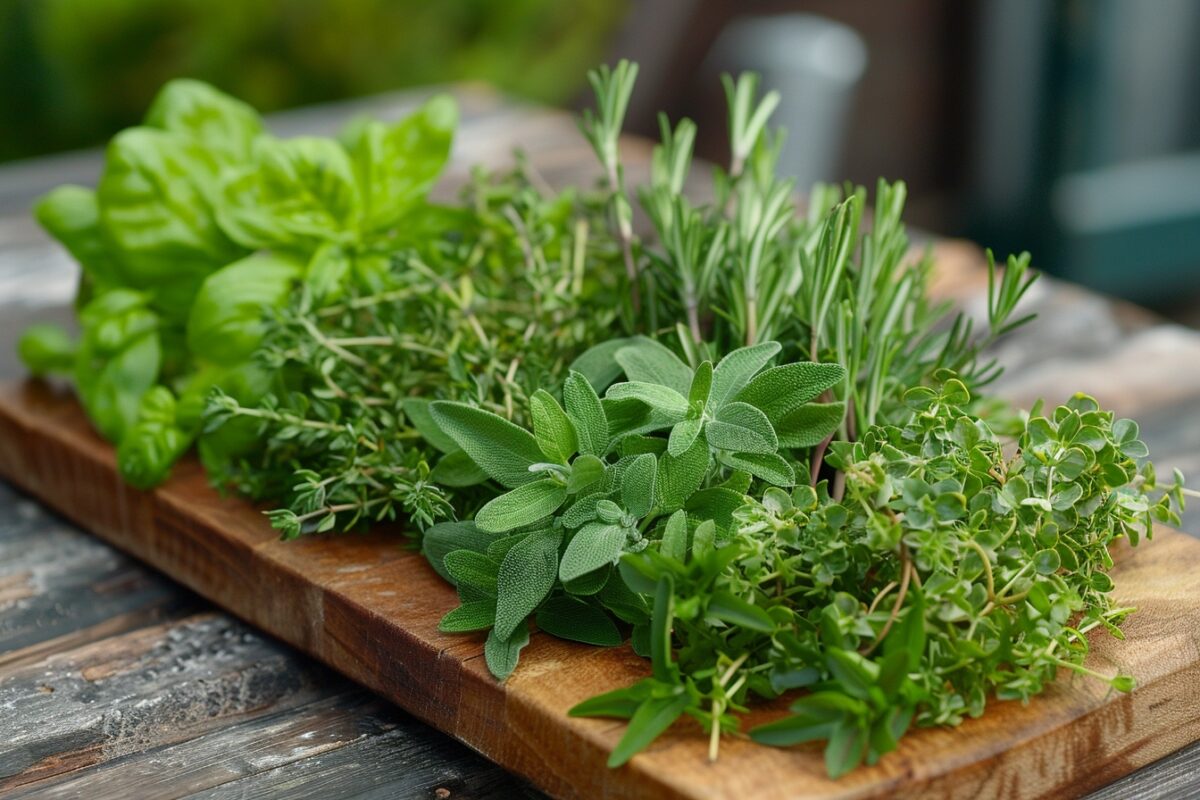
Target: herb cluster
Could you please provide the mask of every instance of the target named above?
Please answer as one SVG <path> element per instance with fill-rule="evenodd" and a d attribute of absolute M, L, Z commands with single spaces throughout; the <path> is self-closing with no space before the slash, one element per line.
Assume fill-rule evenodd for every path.
<path fill-rule="evenodd" d="M 767 126 L 779 99 L 750 75 L 725 79 L 732 150 L 727 168 L 712 168 L 711 202 L 689 201 L 695 124 L 662 120 L 649 183 L 630 192 L 622 165 L 619 136 L 637 72 L 626 62 L 590 74 L 598 105 L 580 125 L 602 168 L 598 186 L 551 192 L 522 159 L 510 174 L 475 173 L 459 204 L 439 206 L 425 200 L 448 155 L 456 115 L 448 98 L 435 98 L 399 124 L 356 123 L 339 139 L 273 140 L 248 107 L 194 82 L 169 83 L 141 126 L 116 137 L 97 192 L 66 186 L 41 201 L 38 218 L 82 263 L 79 342 L 40 327 L 21 340 L 22 355 L 35 372 L 70 371 L 96 428 L 117 444 L 122 474 L 137 486 L 155 485 L 193 441 L 215 484 L 279 505 L 268 516 L 285 538 L 402 517 L 415 524 L 425 558 L 459 593 L 441 629 L 486 636 L 486 664 L 499 680 L 515 670 L 532 628 L 601 647 L 629 641 L 652 665 L 647 679 L 581 703 L 571 713 L 630 720 L 610 762 L 620 766 L 685 714 L 709 732 L 711 758 L 754 700 L 794 693 L 791 715 L 749 732 L 756 741 L 779 746 L 822 739 L 831 776 L 890 752 L 911 725 L 951 725 L 984 712 L 989 697 L 1028 700 L 1066 668 L 1130 691 L 1133 675 L 1098 675 L 1084 665 L 1090 630 L 1112 632 L 1133 609 L 1113 605 L 1110 545 L 1149 536 L 1154 522 L 1176 523 L 1186 493 L 1181 475 L 1160 485 L 1134 422 L 1117 419 L 1081 394 L 1051 412 L 1014 413 L 983 393 L 1001 368 L 985 356 L 989 344 L 1026 321 L 1017 308 L 1034 279 L 1027 253 L 990 266 L 986 329 L 930 299 L 931 258 L 912 258 L 902 219 L 905 185 L 879 182 L 869 223 L 864 188 L 817 187 L 802 211 L 775 167 L 783 135 Z M 635 202 L 650 226 L 635 228 Z"/>

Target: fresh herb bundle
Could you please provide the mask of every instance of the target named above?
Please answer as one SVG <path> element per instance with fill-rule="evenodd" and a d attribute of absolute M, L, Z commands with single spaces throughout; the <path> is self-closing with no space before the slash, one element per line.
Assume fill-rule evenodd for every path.
<path fill-rule="evenodd" d="M 629 639 L 651 662 L 650 678 L 579 704 L 572 714 L 630 719 L 610 763 L 621 765 L 686 713 L 709 732 L 711 757 L 752 700 L 802 690 L 788 717 L 749 732 L 775 746 L 826 739 L 826 767 L 834 777 L 889 752 L 911 724 L 952 724 L 983 713 L 988 697 L 1029 699 L 1065 668 L 1132 689 L 1132 675 L 1097 675 L 1083 665 L 1090 629 L 1112 631 L 1132 609 L 1112 605 L 1109 546 L 1120 537 L 1135 543 L 1157 521 L 1177 524 L 1185 493 L 1181 475 L 1160 486 L 1134 425 L 1079 395 L 1051 413 L 999 414 L 982 392 L 999 373 L 986 347 L 1025 321 L 1017 307 L 1034 279 L 1027 253 L 990 267 L 986 330 L 930 299 L 931 257 L 912 258 L 902 219 L 905 185 L 879 182 L 868 224 L 865 189 L 817 187 L 802 213 L 775 167 L 783 135 L 767 127 L 779 95 L 759 95 L 756 77 L 725 78 L 732 155 L 727 169 L 714 168 L 710 202 L 689 201 L 695 124 L 662 120 L 649 183 L 629 193 L 618 138 L 637 73 L 627 62 L 590 74 L 598 105 L 580 126 L 602 169 L 598 187 L 545 193 L 524 162 L 508 175 L 474 174 L 460 205 L 433 206 L 424 197 L 446 161 L 455 115 L 448 99 L 436 98 L 396 125 L 362 123 L 336 140 L 268 138 L 252 110 L 198 83 L 168 84 L 142 127 L 117 136 L 98 192 L 64 187 L 39 204 L 38 218 L 83 263 L 78 344 L 53 329 L 31 330 L 20 346 L 33 371 L 72 371 L 85 407 L 101 432 L 117 443 L 122 473 L 139 487 L 156 484 L 194 440 L 214 483 L 278 505 L 269 518 L 286 538 L 403 516 L 422 530 L 421 551 L 461 598 L 440 623 L 444 631 L 486 632 L 486 663 L 499 680 L 515 670 L 532 625 L 555 636 L 607 647 Z M 635 228 L 635 201 L 650 224 Z"/>

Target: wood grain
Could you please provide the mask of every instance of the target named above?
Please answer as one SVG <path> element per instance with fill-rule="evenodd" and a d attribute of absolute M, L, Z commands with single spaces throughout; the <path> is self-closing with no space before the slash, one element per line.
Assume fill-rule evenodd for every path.
<path fill-rule="evenodd" d="M 453 592 L 392 532 L 282 543 L 253 507 L 209 490 L 197 464 L 185 463 L 170 482 L 149 494 L 130 489 L 117 478 L 112 450 L 93 434 L 69 393 L 39 381 L 0 389 L 0 473 L 80 524 L 261 628 L 316 657 L 560 797 L 654 798 L 761 797 L 864 798 L 873 797 L 1052 797 L 1082 794 L 1200 738 L 1200 591 L 1192 577 L 1200 566 L 1200 542 L 1163 528 L 1148 546 L 1120 554 L 1116 577 L 1118 601 L 1138 606 L 1123 644 L 1103 635 L 1094 636 L 1091 666 L 1106 672 L 1122 668 L 1141 682 L 1132 695 L 1111 695 L 1097 682 L 1066 677 L 1031 704 L 994 703 L 984 717 L 957 728 L 917 731 L 878 766 L 857 771 L 836 783 L 824 779 L 818 747 L 773 750 L 742 741 L 727 741 L 721 761 L 711 766 L 704 759 L 705 738 L 696 725 L 684 722 L 624 768 L 610 772 L 603 763 L 623 728 L 616 721 L 567 719 L 566 708 L 598 691 L 628 683 L 646 673 L 646 665 L 626 648 L 594 649 L 535 634 L 516 674 L 503 686 L 492 680 L 483 664 L 480 639 L 438 633 L 437 621 L 455 602 Z M 146 655 L 127 642 L 128 652 L 87 664 L 90 676 L 123 673 Z M 26 775 L 49 744 L 25 747 Z M 770 708 L 756 711 L 755 723 L 779 712 Z"/>

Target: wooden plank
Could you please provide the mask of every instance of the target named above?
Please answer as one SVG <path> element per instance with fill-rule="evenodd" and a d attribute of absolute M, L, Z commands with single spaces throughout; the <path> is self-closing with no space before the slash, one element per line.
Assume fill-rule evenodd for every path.
<path fill-rule="evenodd" d="M 313 702 L 231 721 L 201 735 L 175 744 L 149 748 L 134 758 L 117 758 L 101 765 L 30 784 L 7 795 L 14 800 L 49 800 L 84 797 L 90 800 L 124 800 L 131 797 L 329 797 L 344 794 L 352 786 L 356 796 L 437 797 L 439 790 L 451 797 L 509 798 L 525 789 L 521 782 L 494 765 L 487 764 L 460 744 L 437 733 L 383 701 L 340 680 L 333 681 L 328 694 Z"/>
<path fill-rule="evenodd" d="M 1141 685 L 1132 695 L 1110 696 L 1098 682 L 1065 678 L 1029 705 L 994 703 L 984 717 L 952 730 L 921 730 L 906 738 L 896 753 L 835 783 L 824 779 L 819 748 L 770 749 L 734 739 L 715 766 L 704 761 L 705 737 L 694 724 L 682 724 L 620 771 L 608 771 L 603 762 L 623 730 L 619 722 L 567 719 L 566 708 L 597 691 L 627 683 L 646 673 L 646 665 L 626 648 L 594 649 L 535 634 L 516 674 L 503 686 L 486 675 L 478 637 L 453 637 L 436 631 L 437 618 L 454 604 L 453 594 L 417 556 L 401 549 L 395 532 L 282 543 L 250 505 L 211 492 L 195 463 L 186 464 L 170 482 L 151 493 L 137 492 L 119 483 L 111 449 L 92 433 L 69 393 L 35 381 L 0 391 L 0 473 L 102 536 L 264 629 L 322 660 L 560 797 L 819 797 L 1034 797 L 1078 794 L 1112 780 L 1200 738 L 1200 598 L 1191 576 L 1200 568 L 1200 542 L 1163 529 L 1149 545 L 1123 555 L 1115 573 L 1118 600 L 1142 609 L 1129 621 L 1124 644 L 1102 635 L 1093 638 L 1092 666 L 1105 672 L 1120 668 L 1137 676 Z M 758 710 L 751 722 L 769 719 L 778 709 Z"/>

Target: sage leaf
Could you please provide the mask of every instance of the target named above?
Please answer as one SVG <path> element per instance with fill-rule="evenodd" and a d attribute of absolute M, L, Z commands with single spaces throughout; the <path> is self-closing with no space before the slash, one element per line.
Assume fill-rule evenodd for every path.
<path fill-rule="evenodd" d="M 678 456 L 690 449 L 704 425 L 703 420 L 696 418 L 682 420 L 673 426 L 670 433 L 667 451 L 673 456 Z"/>
<path fill-rule="evenodd" d="M 507 552 L 498 572 L 495 632 L 499 638 L 507 639 L 541 603 L 549 593 L 557 576 L 559 549 L 562 536 L 561 531 L 553 529 L 532 532 Z"/>
<path fill-rule="evenodd" d="M 796 483 L 795 473 L 791 465 L 776 453 L 723 453 L 720 460 L 727 465 L 735 469 L 743 470 L 767 482 L 777 486 L 792 486 Z"/>
<path fill-rule="evenodd" d="M 570 596 L 561 595 L 548 599 L 537 612 L 536 623 L 540 629 L 560 638 L 592 645 L 609 647 L 619 645 L 622 639 L 617 627 L 604 611 L 592 604 Z"/>
<path fill-rule="evenodd" d="M 758 374 L 735 396 L 735 400 L 748 403 L 760 409 L 773 421 L 815 399 L 824 391 L 838 385 L 845 379 L 846 371 L 839 363 L 798 362 L 769 368 Z"/>
<path fill-rule="evenodd" d="M 775 425 L 780 448 L 805 448 L 815 446 L 836 430 L 845 415 L 845 403 L 841 401 L 827 403 L 811 403 L 796 408 L 782 416 Z"/>
<path fill-rule="evenodd" d="M 626 539 L 625 529 L 618 525 L 594 522 L 585 525 L 572 536 L 563 554 L 559 570 L 559 578 L 565 582 L 570 581 L 605 566 L 615 563 L 622 552 Z"/>
<path fill-rule="evenodd" d="M 669 349 L 657 341 L 644 337 L 637 337 L 631 344 L 618 350 L 615 356 L 629 381 L 658 384 L 671 389 L 678 394 L 686 395 L 693 380 L 692 371 Z"/>
<path fill-rule="evenodd" d="M 561 407 L 549 393 L 539 388 L 530 398 L 530 409 L 534 435 L 541 450 L 545 457 L 556 463 L 565 465 L 578 449 L 578 440 L 574 426 Z"/>
<path fill-rule="evenodd" d="M 676 456 L 668 452 L 660 456 L 657 473 L 657 484 L 661 509 L 666 512 L 671 512 L 682 507 L 699 489 L 707 474 L 711 457 L 710 451 L 704 435 L 700 432 L 686 451 Z"/>
<path fill-rule="evenodd" d="M 496 594 L 499 565 L 482 553 L 466 550 L 457 550 L 444 555 L 443 562 L 446 571 L 457 585 L 467 585 L 478 590 L 493 598 Z"/>
<path fill-rule="evenodd" d="M 677 510 L 669 517 L 661 540 L 660 551 L 663 555 L 670 557 L 682 562 L 686 559 L 688 543 L 687 514 L 682 510 Z"/>
<path fill-rule="evenodd" d="M 455 633 L 471 632 L 492 628 L 496 613 L 496 601 L 489 599 L 464 603 L 443 616 L 437 628 L 442 632 Z"/>
<path fill-rule="evenodd" d="M 718 409 L 715 419 L 706 426 L 705 431 L 708 443 L 712 448 L 749 453 L 774 454 L 778 447 L 778 440 L 771 424 L 764 412 L 749 404 L 738 402 L 732 402 Z"/>
<path fill-rule="evenodd" d="M 683 418 L 688 410 L 688 403 L 685 397 L 673 389 L 656 383 L 642 382 L 626 382 L 611 385 L 606 394 L 606 399 L 618 400 L 629 399 L 639 400 L 654 409 L 672 417 Z"/>
<path fill-rule="evenodd" d="M 742 389 L 753 376 L 757 373 L 781 350 L 779 342 L 765 342 L 732 351 L 723 358 L 714 369 L 709 404 L 711 408 L 718 409 Z"/>
<path fill-rule="evenodd" d="M 476 524 L 481 530 L 493 533 L 500 533 L 531 524 L 551 514 L 559 508 L 567 497 L 567 487 L 556 479 L 543 479 L 524 484 L 490 501 L 481 508 L 475 519 Z"/>
<path fill-rule="evenodd" d="M 639 518 L 648 514 L 656 499 L 656 484 L 657 462 L 653 454 L 643 454 L 634 458 L 625 471 L 622 480 L 622 502 L 627 512 Z"/>
<path fill-rule="evenodd" d="M 471 459 L 490 476 L 505 487 L 514 488 L 537 479 L 537 475 L 529 471 L 529 466 L 542 461 L 544 457 L 534 437 L 525 430 L 494 414 L 462 403 L 439 401 L 430 405 L 430 410 L 439 428 L 454 440 Z"/>
<path fill-rule="evenodd" d="M 489 634 L 485 643 L 484 652 L 486 663 L 493 676 L 500 681 L 506 680 L 516 668 L 521 650 L 529 643 L 529 632 L 528 625 L 519 625 L 506 640 L 498 637 L 494 629 Z"/>
<path fill-rule="evenodd" d="M 599 398 L 592 386 L 584 376 L 577 372 L 571 372 L 564 383 L 563 394 L 567 413 L 577 434 L 578 448 L 581 453 L 601 457 L 607 452 L 609 439 L 609 428 L 607 419 Z"/>

